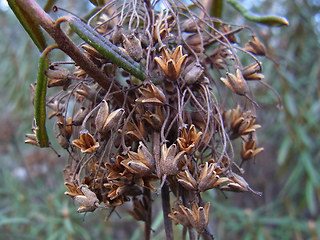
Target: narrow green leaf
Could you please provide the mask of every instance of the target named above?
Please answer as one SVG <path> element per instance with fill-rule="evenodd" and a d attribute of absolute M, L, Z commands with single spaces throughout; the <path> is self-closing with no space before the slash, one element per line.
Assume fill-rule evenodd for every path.
<path fill-rule="evenodd" d="M 280 146 L 278 156 L 277 161 L 280 166 L 284 164 L 287 158 L 290 147 L 292 147 L 292 142 L 290 137 L 285 137 Z"/>
<path fill-rule="evenodd" d="M 311 181 L 308 181 L 306 185 L 305 192 L 306 199 L 308 208 L 311 214 L 316 214 L 316 205 L 317 205 L 316 201 L 315 190 L 313 185 Z"/>

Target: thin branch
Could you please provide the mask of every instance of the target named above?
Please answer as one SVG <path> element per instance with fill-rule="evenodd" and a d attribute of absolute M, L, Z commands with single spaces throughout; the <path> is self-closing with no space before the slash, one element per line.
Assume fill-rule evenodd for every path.
<path fill-rule="evenodd" d="M 81 51 L 61 29 L 59 25 L 56 25 L 54 21 L 50 17 L 34 0 L 17 0 L 18 4 L 24 9 L 32 16 L 32 20 L 36 23 L 42 26 L 45 30 L 55 41 L 60 49 L 64 52 L 71 58 L 90 76 L 100 85 L 105 89 L 108 90 L 112 82 L 110 80 L 90 59 L 85 56 Z M 117 101 L 121 103 L 123 102 L 123 96 L 118 86 L 112 85 L 112 91 L 119 91 L 119 93 L 114 96 Z"/>

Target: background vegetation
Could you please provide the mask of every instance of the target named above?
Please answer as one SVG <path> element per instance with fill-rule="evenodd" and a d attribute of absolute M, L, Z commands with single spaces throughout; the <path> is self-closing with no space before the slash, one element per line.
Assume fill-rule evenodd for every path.
<path fill-rule="evenodd" d="M 320 1 L 302 0 L 261 1 L 244 1 L 250 9 L 261 13 L 268 12 L 286 16 L 290 22 L 290 26 L 286 28 L 269 28 L 246 21 L 231 8 L 224 8 L 225 21 L 244 23 L 254 27 L 269 50 L 269 59 L 263 59 L 265 81 L 274 87 L 282 97 L 283 107 L 280 111 L 277 107 L 277 97 L 261 84 L 257 90 L 256 99 L 263 108 L 263 114 L 258 115 L 258 122 L 263 126 L 260 131 L 259 145 L 264 147 L 265 151 L 254 161 L 245 166 L 251 177 L 248 181 L 253 188 L 264 193 L 262 198 L 249 193 L 227 194 L 227 198 L 221 194 L 208 195 L 212 203 L 214 223 L 213 227 L 216 239 L 320 239 L 320 233 L 320 170 L 320 153 L 319 149 L 320 137 L 320 60 Z M 0 239 L 140 239 L 142 226 L 120 212 L 112 215 L 108 222 L 103 220 L 108 217 L 105 211 L 97 211 L 84 217 L 76 212 L 76 207 L 63 193 L 65 189 L 61 172 L 64 166 L 64 160 L 57 158 L 53 152 L 24 145 L 24 133 L 29 132 L 33 111 L 29 99 L 29 84 L 35 81 L 37 62 L 39 53 L 9 9 L 1 4 L 0 13 L 1 26 L 0 31 L 0 54 L 2 58 L 0 64 L 0 110 L 0 156 L 1 161 L 0 176 Z M 162 214 L 154 210 L 154 239 L 162 239 L 160 222 Z M 72 6 L 73 12 L 79 12 L 87 5 L 75 4 L 71 0 L 63 3 L 65 8 Z M 234 17 L 240 18 L 235 22 Z"/>

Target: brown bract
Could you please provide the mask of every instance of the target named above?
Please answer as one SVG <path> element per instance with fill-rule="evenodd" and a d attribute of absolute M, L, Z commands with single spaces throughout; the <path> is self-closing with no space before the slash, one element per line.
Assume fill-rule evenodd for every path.
<path fill-rule="evenodd" d="M 75 146 L 81 149 L 81 152 L 86 153 L 91 153 L 95 151 L 99 146 L 99 144 L 88 131 L 84 131 L 84 132 L 80 134 L 80 139 L 77 139 L 72 142 L 74 146 Z"/>
<path fill-rule="evenodd" d="M 155 57 L 155 61 L 157 62 L 164 72 L 167 77 L 172 80 L 177 80 L 180 74 L 182 64 L 187 56 L 186 54 L 182 56 L 182 47 L 180 44 L 175 50 L 173 53 L 168 49 L 166 49 L 162 48 L 162 56 L 158 57 Z"/>

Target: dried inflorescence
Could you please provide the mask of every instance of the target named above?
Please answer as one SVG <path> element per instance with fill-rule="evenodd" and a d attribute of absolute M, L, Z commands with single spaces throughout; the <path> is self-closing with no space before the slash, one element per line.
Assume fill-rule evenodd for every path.
<path fill-rule="evenodd" d="M 190 11 L 181 3 L 177 5 L 167 1 L 167 10 L 157 11 L 154 5 L 140 3 L 136 5 L 130 1 L 119 7 L 114 0 L 90 20 L 101 35 L 129 57 L 130 61 L 145 70 L 145 80 L 138 79 L 106 57 L 93 47 L 86 44 L 82 45 L 85 54 L 106 76 L 112 84 L 108 89 L 101 86 L 83 70 L 78 66 L 71 67 L 52 65 L 45 74 L 50 78 L 48 85 L 59 91 L 48 99 L 47 107 L 53 110 L 49 117 L 56 119 L 58 143 L 69 153 L 65 174 L 66 194 L 80 204 L 79 212 L 90 212 L 102 207 L 117 207 L 128 201 L 133 201 L 133 209 L 130 213 L 135 219 L 147 222 L 152 218 L 148 217 L 152 203 L 149 191 L 156 191 L 163 185 L 167 185 L 175 195 L 177 204 L 168 215 L 171 219 L 189 229 L 193 228 L 200 234 L 206 233 L 209 220 L 209 203 L 203 203 L 201 196 L 203 192 L 213 189 L 238 192 L 253 191 L 244 178 L 241 164 L 252 159 L 264 149 L 257 147 L 256 130 L 262 126 L 255 124 L 256 117 L 254 109 L 256 105 L 249 97 L 250 92 L 248 80 L 263 80 L 261 64 L 253 55 L 265 55 L 265 48 L 255 35 L 245 45 L 236 37 L 236 33 L 247 29 L 220 22 L 220 29 L 214 28 L 214 19 L 203 13 L 203 8 L 197 9 L 202 17 Z M 250 65 L 243 67 L 236 50 L 240 48 L 253 60 Z M 240 152 L 233 154 L 235 142 L 239 137 L 242 143 Z M 35 135 L 28 135 L 28 143 L 37 144 Z M 233 109 L 229 107 L 234 103 L 233 93 L 237 94 L 238 105 Z"/>

